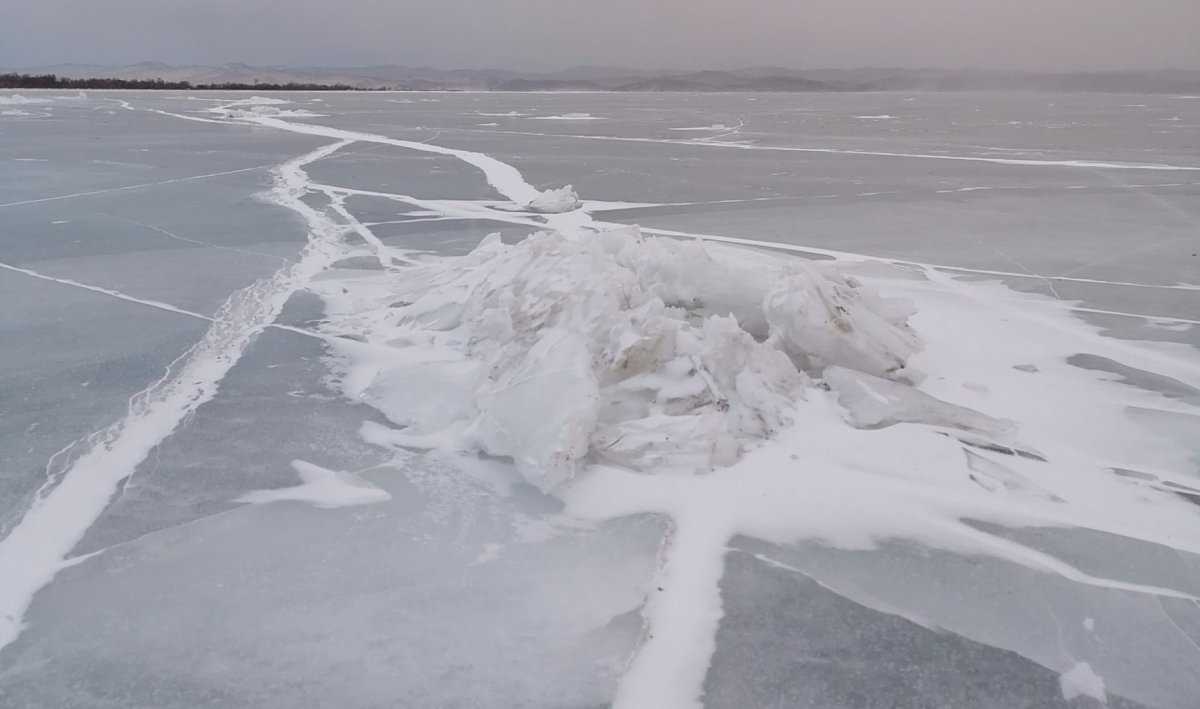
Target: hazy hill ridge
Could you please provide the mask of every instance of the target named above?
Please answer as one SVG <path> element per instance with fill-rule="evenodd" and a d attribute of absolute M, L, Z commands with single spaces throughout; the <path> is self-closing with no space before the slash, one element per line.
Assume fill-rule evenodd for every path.
<path fill-rule="evenodd" d="M 155 61 L 121 66 L 74 64 L 3 69 L 0 73 L 50 74 L 73 79 L 106 78 L 211 84 L 305 84 L 342 85 L 363 89 L 542 91 L 754 91 L 758 92 L 930 90 L 937 91 L 987 90 L 1025 90 L 1200 94 L 1200 72 L 1179 70 L 1058 73 L 1035 73 L 889 68 L 795 70 L 782 67 L 752 67 L 726 71 L 696 71 L 646 70 L 584 66 L 543 73 L 487 69 L 449 70 L 391 65 L 344 68 L 263 66 L 239 64 L 173 66 Z"/>

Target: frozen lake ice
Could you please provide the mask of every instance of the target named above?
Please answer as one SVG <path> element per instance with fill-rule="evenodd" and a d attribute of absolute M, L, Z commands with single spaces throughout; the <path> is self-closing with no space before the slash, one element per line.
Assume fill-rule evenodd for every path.
<path fill-rule="evenodd" d="M 0 705 L 16 707 L 133 706 L 920 707 L 1107 706 L 1191 709 L 1200 696 L 1200 212 L 1200 99 L 1090 94 L 580 94 L 334 93 L 250 95 L 164 92 L 0 93 L 0 681 Z M 649 390 L 674 419 L 632 426 L 630 389 L 584 369 L 545 337 L 526 350 L 521 336 L 470 316 L 536 312 L 538 303 L 576 303 L 569 330 L 613 333 L 607 287 L 622 281 L 682 312 L 629 320 L 631 334 L 692 333 L 705 318 L 734 313 L 747 337 L 712 331 L 689 354 L 700 364 L 673 380 L 667 354 Z M 901 375 L 838 359 L 892 339 L 891 325 L 862 326 L 881 307 L 853 286 L 836 291 L 866 340 L 848 343 L 780 315 L 805 283 L 819 292 L 841 277 L 917 307 L 905 324 L 922 343 Z M 687 475 L 661 462 L 695 458 L 678 391 L 697 370 L 714 373 L 718 408 L 742 452 Z M 774 409 L 715 352 L 754 358 L 793 332 L 782 348 L 802 367 L 786 388 L 757 365 L 741 367 L 797 401 L 783 428 L 749 434 L 744 422 Z M 539 476 L 551 466 L 542 443 L 581 413 L 574 384 L 592 377 L 615 406 L 600 417 L 617 435 L 582 440 L 563 481 Z M 570 370 L 512 405 L 464 374 L 482 362 L 508 384 Z M 474 414 L 504 423 L 507 438 L 465 422 Z M 538 251 L 530 235 L 549 228 L 563 235 Z M 488 267 L 532 263 L 505 281 Z M 573 274 L 563 291 L 540 271 Z M 711 243 L 705 258 L 688 249 L 698 235 Z M 471 283 L 435 304 L 423 296 Z M 498 231 L 486 259 L 470 253 Z M 747 323 L 771 320 L 770 339 Z"/>

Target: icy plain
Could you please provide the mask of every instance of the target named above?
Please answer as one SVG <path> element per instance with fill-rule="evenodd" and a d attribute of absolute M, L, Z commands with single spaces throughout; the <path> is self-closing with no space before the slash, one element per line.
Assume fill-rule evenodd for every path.
<path fill-rule="evenodd" d="M 384 707 L 1014 707 L 1093 706 L 1193 708 L 1200 691 L 1200 169 L 1200 100 L 1182 97 L 1022 94 L 659 95 L 37 93 L 0 95 L 0 637 L 0 705 L 18 707 Z"/>

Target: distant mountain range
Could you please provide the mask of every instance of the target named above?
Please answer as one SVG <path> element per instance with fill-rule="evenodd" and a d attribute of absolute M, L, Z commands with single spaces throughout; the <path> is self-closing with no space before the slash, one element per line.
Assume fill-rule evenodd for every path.
<path fill-rule="evenodd" d="M 768 66 L 725 71 L 688 72 L 584 66 L 553 72 L 534 73 L 491 69 L 451 70 L 390 65 L 343 68 L 256 66 L 240 64 L 173 66 L 154 61 L 122 66 L 70 64 L 1 70 L 26 74 L 53 74 L 74 79 L 107 78 L 130 80 L 160 80 L 196 84 L 339 84 L 365 89 L 432 90 L 557 91 L 687 91 L 717 92 L 910 91 L 1020 90 L 1200 94 L 1200 71 L 1170 70 L 1105 72 L 1043 73 L 887 68 L 799 70 Z"/>

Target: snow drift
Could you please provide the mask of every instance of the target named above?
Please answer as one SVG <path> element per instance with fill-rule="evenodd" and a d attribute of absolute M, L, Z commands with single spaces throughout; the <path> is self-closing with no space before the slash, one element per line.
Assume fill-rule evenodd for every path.
<path fill-rule="evenodd" d="M 451 445 L 512 458 L 526 480 L 546 491 L 571 477 L 586 459 L 604 460 L 643 472 L 692 474 L 736 462 L 743 450 L 787 425 L 789 406 L 804 395 L 811 374 L 833 364 L 885 378 L 898 372 L 919 344 L 906 323 L 908 306 L 876 296 L 854 281 L 816 263 L 708 244 L 644 236 L 634 227 L 587 234 L 541 233 L 509 246 L 493 234 L 470 254 L 390 274 L 328 280 L 316 289 L 326 299 L 330 331 L 344 356 L 339 383 L 345 394 L 376 407 L 401 429 L 387 437 L 394 444 L 421 447 Z"/>

